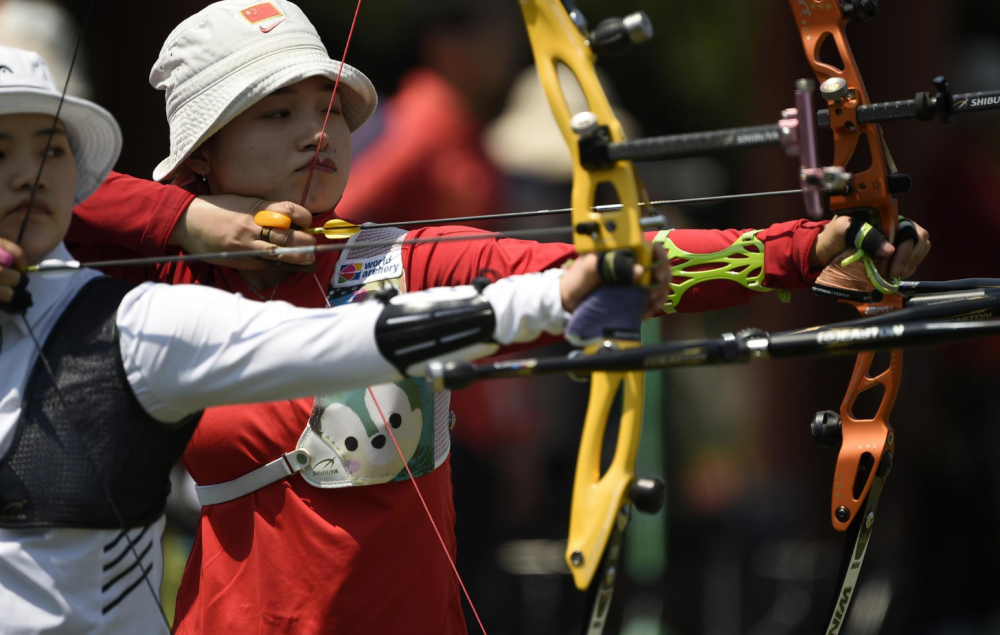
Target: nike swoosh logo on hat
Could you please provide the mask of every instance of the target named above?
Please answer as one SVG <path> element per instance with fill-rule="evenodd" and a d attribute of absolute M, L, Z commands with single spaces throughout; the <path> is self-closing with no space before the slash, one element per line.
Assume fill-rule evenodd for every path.
<path fill-rule="evenodd" d="M 264 33 L 268 33 L 272 30 L 279 25 L 285 21 L 283 19 L 265 28 L 264 24 L 259 26 L 260 30 Z"/>

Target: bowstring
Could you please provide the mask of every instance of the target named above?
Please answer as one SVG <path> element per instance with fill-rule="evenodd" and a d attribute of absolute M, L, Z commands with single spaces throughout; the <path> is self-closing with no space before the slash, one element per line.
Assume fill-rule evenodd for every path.
<path fill-rule="evenodd" d="M 460 574 L 439 528 L 431 513 L 420 488 L 412 472 L 397 440 L 370 385 L 367 390 L 382 419 L 386 431 L 389 435 L 412 484 L 415 492 L 421 503 L 427 517 L 438 539 L 444 554 L 475 617 L 483 635 L 488 635 L 472 599 Z M 317 276 L 314 273 L 314 278 L 328 308 L 333 308 Z"/>
<path fill-rule="evenodd" d="M 69 268 L 102 268 L 116 266 L 144 266 L 174 262 L 180 262 L 241 257 L 276 256 L 295 253 L 318 253 L 364 247 L 391 246 L 380 243 L 356 243 L 352 245 L 315 245 L 311 247 L 280 247 L 273 245 L 267 249 L 195 254 L 186 254 L 179 256 L 150 257 L 84 262 L 71 265 L 63 260 L 52 264 L 63 264 L 63 269 L 51 266 L 42 268 L 38 271 L 55 271 Z M 522 217 L 555 215 L 571 212 L 571 207 L 461 217 L 449 219 L 426 219 L 409 221 L 374 223 L 357 226 L 358 231 L 386 227 L 399 227 L 419 225 L 435 225 L 479 221 L 491 221 Z M 732 200 L 784 196 L 801 196 L 801 189 L 794 189 L 718 196 L 666 200 L 640 201 L 640 207 L 656 210 L 659 206 L 712 203 Z M 573 228 L 568 225 L 557 228 L 538 228 L 492 232 L 489 237 L 484 234 L 452 235 L 407 240 L 400 244 L 430 244 L 456 241 L 460 239 L 475 240 L 532 235 L 544 235 L 548 232 L 570 232 Z M 622 209 L 620 204 L 592 206 L 590 210 L 600 212 Z M 340 238 L 329 238 L 329 240 L 345 240 Z"/>
<path fill-rule="evenodd" d="M 82 20 L 65 80 L 37 173 L 30 194 L 28 206 L 18 232 L 16 244 L 21 245 L 34 205 L 44 169 L 59 122 L 62 109 L 81 48 L 83 38 L 96 0 L 89 0 Z M 100 472 L 85 445 L 81 442 L 79 446 L 91 470 L 101 483 L 102 490 L 109 505 L 120 526 L 128 547 L 135 559 L 141 572 L 141 576 L 153 599 L 167 631 L 171 630 L 169 621 L 165 613 L 159 596 L 154 589 L 148 575 L 153 568 L 152 564 L 148 569 L 144 566 L 121 513 L 114 501 L 107 483 L 100 476 Z M 21 319 L 56 393 L 57 397 L 64 408 L 69 406 L 59 386 L 51 365 L 45 354 L 40 341 L 32 327 L 25 311 L 20 315 Z"/>
<path fill-rule="evenodd" d="M 94 0 L 89 1 L 74 48 L 63 89 L 62 89 L 51 129 L 50 128 L 41 162 L 32 187 L 27 210 L 20 226 L 16 242 L 20 246 L 33 209 L 37 191 L 39 187 L 44 168 L 59 121 L 60 114 L 67 94 L 70 81 L 79 53 L 84 33 L 88 23 Z"/>
<path fill-rule="evenodd" d="M 371 387 L 367 387 L 368 393 L 372 398 L 387 431 L 399 455 L 411 482 L 428 518 L 465 597 L 468 602 L 480 628 L 484 635 L 487 635 L 486 630 L 459 572 L 440 530 L 435 522 L 424 497 L 415 479 L 406 459 L 387 419 Z"/>
<path fill-rule="evenodd" d="M 447 559 L 484 635 L 486 631 L 467 589 L 434 518 L 416 481 L 405 457 L 384 415 L 381 407 L 370 386 L 368 390 L 383 420 L 384 424 L 397 450 L 399 456 L 407 472 L 409 479 L 438 538 L 444 554 Z M 318 137 L 317 146 L 304 189 L 300 205 L 305 206 L 318 158 L 323 142 L 342 74 L 362 3 L 362 0 L 358 0 L 339 66 L 337 76 L 324 120 L 323 126 Z M 321 293 L 327 308 L 331 307 L 326 291 L 319 279 L 317 273 L 313 272 L 313 277 Z"/>
<path fill-rule="evenodd" d="M 319 139 L 304 189 L 300 205 L 305 206 L 318 158 L 320 152 L 322 148 L 322 141 L 325 136 L 326 131 L 339 85 L 344 66 L 346 63 L 346 58 L 357 21 L 361 6 L 361 0 L 358 0 L 348 35 L 338 69 L 338 72 L 325 116 L 323 125 L 319 135 Z M 343 113 L 343 106 L 340 111 Z"/>

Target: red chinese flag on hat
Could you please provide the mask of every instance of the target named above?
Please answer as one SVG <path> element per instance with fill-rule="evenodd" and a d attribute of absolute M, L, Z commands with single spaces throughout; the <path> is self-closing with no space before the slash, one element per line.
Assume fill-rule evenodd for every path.
<path fill-rule="evenodd" d="M 247 19 L 250 24 L 255 24 L 274 17 L 281 16 L 281 12 L 271 2 L 266 2 L 251 6 L 239 12 Z"/>

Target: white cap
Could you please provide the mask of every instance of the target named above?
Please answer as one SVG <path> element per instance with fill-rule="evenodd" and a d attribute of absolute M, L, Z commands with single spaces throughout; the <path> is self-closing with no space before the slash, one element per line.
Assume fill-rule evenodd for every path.
<path fill-rule="evenodd" d="M 377 99 L 374 87 L 364 74 L 350 66 L 331 60 L 318 34 L 300 8 L 286 0 L 255 1 L 224 0 L 212 4 L 182 22 L 169 35 L 150 74 L 150 85 L 166 92 L 166 112 L 170 130 L 170 155 L 155 168 L 153 178 L 158 181 L 170 178 L 194 150 L 239 114 L 275 90 L 310 77 L 324 76 L 334 81 L 343 65 L 338 92 L 341 96 L 343 117 L 352 132 L 362 125 L 376 109 Z"/>
<path fill-rule="evenodd" d="M 65 127 L 72 148 L 77 172 L 76 203 L 80 203 L 92 194 L 104 180 L 117 160 L 122 147 L 122 135 L 116 120 L 108 111 L 89 101 L 66 95 L 58 117 Z M 25 114 L 38 114 L 55 116 L 62 96 L 53 79 L 45 62 L 37 53 L 0 45 L 0 115 Z"/>

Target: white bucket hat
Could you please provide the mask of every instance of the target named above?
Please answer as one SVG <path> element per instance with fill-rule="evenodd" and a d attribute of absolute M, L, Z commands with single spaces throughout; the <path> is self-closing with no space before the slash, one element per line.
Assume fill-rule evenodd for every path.
<path fill-rule="evenodd" d="M 351 133 L 363 124 L 376 109 L 377 99 L 374 87 L 365 75 L 351 66 L 331 60 L 317 32 L 300 8 L 286 0 L 255 1 L 224 0 L 212 4 L 182 22 L 168 37 L 150 74 L 150 85 L 166 92 L 166 112 L 170 130 L 170 155 L 155 168 L 153 178 L 158 181 L 170 178 L 194 150 L 239 114 L 275 90 L 310 77 L 324 76 L 334 81 L 343 65 L 338 92 L 341 96 L 343 116 Z"/>
<path fill-rule="evenodd" d="M 122 145 L 122 135 L 116 120 L 108 111 L 89 101 L 66 95 L 59 116 L 67 132 L 77 171 L 77 184 L 74 203 L 80 203 L 92 194 L 103 182 L 119 157 Z M 61 96 L 45 62 L 37 53 L 0 45 L 0 115 L 25 114 L 38 114 L 55 116 Z"/>

